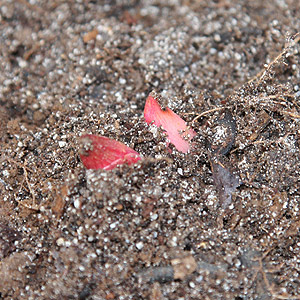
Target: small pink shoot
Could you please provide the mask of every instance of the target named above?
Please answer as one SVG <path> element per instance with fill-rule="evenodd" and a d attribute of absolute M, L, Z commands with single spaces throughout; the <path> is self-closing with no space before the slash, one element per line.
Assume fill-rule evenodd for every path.
<path fill-rule="evenodd" d="M 106 137 L 89 134 L 81 136 L 82 149 L 81 150 L 80 157 L 82 162 L 87 169 L 96 169 L 111 170 L 118 166 L 126 163 L 130 165 L 135 163 L 141 159 L 140 155 L 135 151 L 122 143 L 112 139 Z"/>
<path fill-rule="evenodd" d="M 147 123 L 152 123 L 158 127 L 161 126 L 166 132 L 169 141 L 175 146 L 178 151 L 185 153 L 189 152 L 190 148 L 190 142 L 192 138 L 197 134 L 193 129 L 188 129 L 185 121 L 178 115 L 168 108 L 162 109 L 160 105 L 157 100 L 150 94 L 147 99 L 144 110 L 144 116 Z"/>

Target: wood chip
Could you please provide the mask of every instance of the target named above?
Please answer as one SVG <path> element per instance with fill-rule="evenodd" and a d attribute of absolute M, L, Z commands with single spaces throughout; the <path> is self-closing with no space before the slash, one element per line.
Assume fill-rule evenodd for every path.
<path fill-rule="evenodd" d="M 193 256 L 190 256 L 192 255 L 181 258 L 176 258 L 171 261 L 174 271 L 174 279 L 178 279 L 182 280 L 187 276 L 191 274 L 196 270 L 197 266 L 197 264 Z"/>
<path fill-rule="evenodd" d="M 96 37 L 98 34 L 98 30 L 96 29 L 93 30 L 87 33 L 83 36 L 83 40 L 86 44 L 87 43 L 92 40 L 96 39 Z"/>

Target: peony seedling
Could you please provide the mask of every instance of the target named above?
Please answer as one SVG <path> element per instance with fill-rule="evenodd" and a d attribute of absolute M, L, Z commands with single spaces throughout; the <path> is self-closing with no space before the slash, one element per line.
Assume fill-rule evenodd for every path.
<path fill-rule="evenodd" d="M 177 150 L 185 153 L 189 152 L 190 148 L 190 141 L 197 133 L 193 130 L 188 128 L 185 121 L 178 115 L 168 108 L 162 109 L 160 105 L 157 100 L 150 94 L 147 99 L 144 110 L 144 118 L 148 124 L 152 123 L 158 127 L 161 126 L 166 132 L 168 139 L 170 143 L 174 144 Z"/>
<path fill-rule="evenodd" d="M 122 143 L 112 139 L 107 138 L 107 137 L 89 134 L 81 136 L 81 141 L 82 147 L 80 155 L 81 160 L 87 169 L 96 169 L 111 170 L 118 166 L 126 163 L 130 165 L 135 163 L 141 159 L 140 155 L 135 151 L 129 147 Z"/>

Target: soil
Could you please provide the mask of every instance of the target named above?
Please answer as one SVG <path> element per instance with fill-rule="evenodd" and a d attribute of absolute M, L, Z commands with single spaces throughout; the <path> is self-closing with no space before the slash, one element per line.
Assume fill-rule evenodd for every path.
<path fill-rule="evenodd" d="M 155 299 L 300 299 L 300 179 L 300 81 L 299 54 L 300 2 L 295 0 L 259 1 L 192 1 L 187 0 L 67 1 L 3 0 L 0 7 L 0 49 L 1 53 L 0 94 L 0 278 L 0 299 Z M 86 133 L 98 134 L 121 141 L 142 155 L 143 159 L 134 165 L 122 165 L 110 171 L 85 169 L 79 157 L 80 146 L 79 137 Z M 152 90 L 160 95 L 166 105 L 183 118 L 196 132 L 190 153 L 181 153 L 171 146 L 168 150 L 165 132 L 145 123 L 143 116 L 144 101 Z"/>

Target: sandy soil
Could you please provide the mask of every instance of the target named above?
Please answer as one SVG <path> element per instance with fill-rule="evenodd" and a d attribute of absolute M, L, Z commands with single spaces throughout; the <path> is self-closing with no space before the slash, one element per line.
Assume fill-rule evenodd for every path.
<path fill-rule="evenodd" d="M 300 1 L 293 0 L 259 1 L 154 1 L 147 0 L 109 1 L 0 1 L 0 142 L 0 299 L 149 299 L 153 300 L 174 299 L 300 299 L 300 193 L 299 189 L 300 157 L 300 83 L 299 55 Z M 144 157 L 137 164 L 120 166 L 111 171 L 86 170 L 79 158 L 79 137 L 85 133 L 99 134 L 118 140 L 133 148 Z M 184 154 L 174 150 L 168 152 L 165 133 L 146 124 L 143 118 L 144 101 L 152 90 L 158 93 L 166 104 L 186 121 L 197 132 L 191 153 Z"/>

